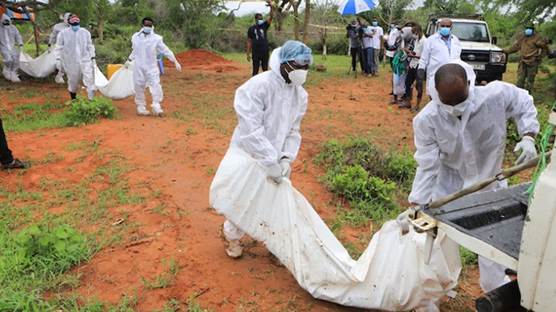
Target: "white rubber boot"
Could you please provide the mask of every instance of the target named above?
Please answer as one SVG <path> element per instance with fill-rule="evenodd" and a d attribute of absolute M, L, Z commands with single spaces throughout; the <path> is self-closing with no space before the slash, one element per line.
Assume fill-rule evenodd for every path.
<path fill-rule="evenodd" d="M 150 114 L 148 110 L 143 106 L 138 106 L 137 109 L 137 115 L 142 116 L 148 116 Z"/>
<path fill-rule="evenodd" d="M 63 73 L 60 71 L 59 70 L 55 78 L 55 82 L 59 84 L 64 84 L 65 82 L 63 77 Z"/>
<path fill-rule="evenodd" d="M 164 113 L 161 107 L 160 103 L 158 103 L 154 102 L 152 105 L 152 114 L 157 117 L 162 117 Z"/>
<path fill-rule="evenodd" d="M 228 247 L 226 248 L 226 252 L 229 257 L 236 259 L 241 257 L 242 255 L 243 249 L 241 245 L 240 240 L 230 240 L 232 241 L 228 241 Z"/>

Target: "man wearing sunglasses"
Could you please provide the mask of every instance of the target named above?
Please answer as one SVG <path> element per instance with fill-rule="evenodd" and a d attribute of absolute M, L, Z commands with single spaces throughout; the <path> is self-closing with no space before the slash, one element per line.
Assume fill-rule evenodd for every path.
<path fill-rule="evenodd" d="M 297 156 L 301 142 L 300 125 L 307 109 L 308 95 L 302 85 L 305 83 L 309 66 L 312 62 L 311 49 L 299 41 L 287 41 L 283 46 L 273 51 L 270 61 L 271 71 L 265 72 L 252 78 L 236 90 L 234 106 L 238 119 L 238 124 L 234 132 L 230 147 L 242 149 L 265 166 L 268 178 L 278 185 L 285 179 L 289 178 L 291 171 L 291 164 Z M 224 234 L 228 242 L 227 254 L 234 259 L 242 256 L 242 248 L 240 242 L 244 232 L 229 221 L 225 221 L 224 226 Z"/>

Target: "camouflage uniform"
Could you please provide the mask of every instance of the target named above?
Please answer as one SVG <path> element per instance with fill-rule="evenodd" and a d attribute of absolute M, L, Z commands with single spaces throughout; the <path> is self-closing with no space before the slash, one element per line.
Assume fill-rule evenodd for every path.
<path fill-rule="evenodd" d="M 504 52 L 510 54 L 519 51 L 520 59 L 518 70 L 518 79 L 516 85 L 521 88 L 523 88 L 531 92 L 533 88 L 535 77 L 538 71 L 539 64 L 541 63 L 542 57 L 548 53 L 548 46 L 546 40 L 536 33 L 531 36 L 523 36 L 516 41 L 509 49 L 504 50 Z"/>

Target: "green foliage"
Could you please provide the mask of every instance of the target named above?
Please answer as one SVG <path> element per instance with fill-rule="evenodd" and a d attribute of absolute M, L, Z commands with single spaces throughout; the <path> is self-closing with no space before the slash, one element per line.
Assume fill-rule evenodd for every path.
<path fill-rule="evenodd" d="M 460 255 L 461 261 L 464 266 L 473 265 L 477 265 L 478 263 L 478 258 L 477 254 L 474 253 L 465 248 L 460 246 L 459 251 L 460 249 Z"/>
<path fill-rule="evenodd" d="M 394 151 L 384 152 L 366 138 L 353 138 L 343 142 L 332 140 L 325 144 L 323 150 L 317 157 L 316 162 L 324 166 L 327 170 L 324 180 L 330 190 L 348 200 L 352 208 L 352 212 L 340 214 L 342 218 L 353 225 L 362 225 L 362 218 L 371 219 L 377 223 L 381 223 L 396 216 L 401 211 L 397 203 L 399 198 L 405 197 L 412 181 L 416 165 L 411 155 L 406 152 L 399 153 Z"/>
<path fill-rule="evenodd" d="M 42 311 L 48 308 L 49 304 L 40 297 L 40 289 L 35 288 L 37 280 L 45 280 L 64 272 L 74 265 L 89 258 L 91 251 L 84 235 L 67 225 L 51 226 L 44 224 L 37 224 L 29 226 L 16 234 L 10 230 L 4 218 L 0 226 L 0 284 L 4 285 L 0 290 L 0 311 Z"/>
<path fill-rule="evenodd" d="M 66 115 L 67 125 L 70 126 L 79 126 L 96 122 L 99 118 L 107 118 L 111 119 L 114 118 L 117 111 L 111 100 L 103 97 L 96 97 L 92 100 L 80 98 L 71 102 L 70 108 Z"/>

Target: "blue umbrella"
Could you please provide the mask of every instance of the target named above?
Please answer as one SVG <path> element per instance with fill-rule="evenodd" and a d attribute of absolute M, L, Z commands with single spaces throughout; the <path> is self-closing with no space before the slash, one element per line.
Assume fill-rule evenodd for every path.
<path fill-rule="evenodd" d="M 378 5 L 378 0 L 344 0 L 339 6 L 338 12 L 342 15 L 354 15 L 358 14 L 362 12 L 369 11 L 377 7 Z"/>

